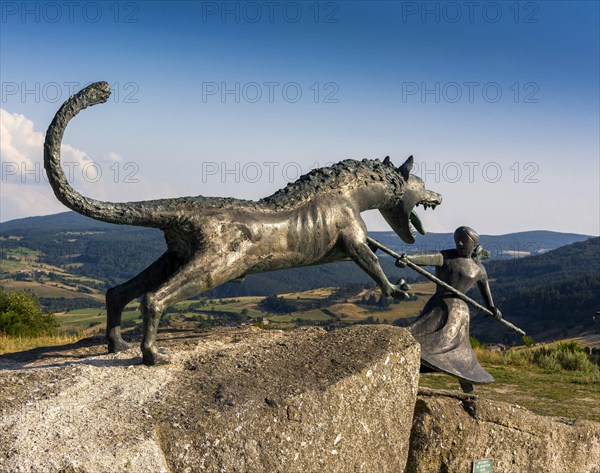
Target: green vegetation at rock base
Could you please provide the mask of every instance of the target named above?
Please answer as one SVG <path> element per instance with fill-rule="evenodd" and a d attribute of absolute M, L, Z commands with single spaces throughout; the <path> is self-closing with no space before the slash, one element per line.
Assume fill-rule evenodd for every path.
<path fill-rule="evenodd" d="M 53 314 L 42 310 L 39 303 L 38 299 L 33 295 L 24 291 L 5 291 L 0 288 L 0 334 L 13 336 L 32 337 L 48 335 L 56 335 L 59 324 Z"/>

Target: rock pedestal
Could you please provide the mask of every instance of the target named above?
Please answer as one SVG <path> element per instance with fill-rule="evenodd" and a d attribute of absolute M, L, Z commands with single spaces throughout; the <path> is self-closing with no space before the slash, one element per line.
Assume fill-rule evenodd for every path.
<path fill-rule="evenodd" d="M 404 329 L 384 325 L 356 326 L 331 332 L 315 329 L 289 331 L 225 328 L 206 332 L 163 330 L 161 345 L 172 352 L 171 364 L 153 367 L 142 366 L 139 349 L 108 356 L 103 343 L 91 341 L 0 357 L 0 473 L 130 473 L 263 472 L 470 473 L 474 459 L 493 458 L 495 473 L 600 473 L 600 423 L 538 416 L 517 406 L 458 393 L 418 389 L 419 346 Z"/>
<path fill-rule="evenodd" d="M 112 355 L 89 355 L 78 359 L 50 358 L 30 364 L 16 363 L 0 374 L 0 387 L 12 385 L 21 373 L 26 384 L 19 390 L 12 390 L 11 401 L 4 406 L 0 426 L 0 472 L 200 472 L 400 472 L 404 470 L 418 384 L 419 346 L 404 329 L 388 326 L 357 326 L 332 332 L 315 329 L 288 332 L 242 328 L 223 329 L 201 334 L 202 340 L 179 341 L 170 365 L 151 367 L 141 366 L 138 350 Z"/>

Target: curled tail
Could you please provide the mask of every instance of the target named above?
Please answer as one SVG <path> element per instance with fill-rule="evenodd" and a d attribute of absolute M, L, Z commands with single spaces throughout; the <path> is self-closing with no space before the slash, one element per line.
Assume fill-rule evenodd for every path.
<path fill-rule="evenodd" d="M 92 218 L 110 223 L 157 227 L 161 227 L 165 224 L 168 217 L 159 211 L 151 201 L 143 202 L 114 203 L 100 201 L 83 196 L 72 188 L 66 178 L 60 163 L 61 153 L 61 142 L 68 122 L 83 109 L 107 101 L 111 93 L 109 84 L 105 82 L 98 82 L 90 85 L 68 99 L 57 112 L 47 131 L 44 146 L 44 166 L 50 183 L 55 194 L 59 201 L 71 209 L 79 213 Z"/>

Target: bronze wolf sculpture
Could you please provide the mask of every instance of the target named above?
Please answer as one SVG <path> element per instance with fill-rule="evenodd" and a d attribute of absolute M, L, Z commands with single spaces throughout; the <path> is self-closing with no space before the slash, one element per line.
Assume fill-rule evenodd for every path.
<path fill-rule="evenodd" d="M 57 112 L 47 131 L 44 147 L 44 163 L 50 183 L 58 200 L 74 211 L 105 222 L 160 228 L 164 233 L 168 249 L 161 257 L 133 279 L 108 290 L 106 294 L 108 348 L 111 353 L 130 348 L 120 334 L 121 312 L 127 303 L 142 295 L 143 337 L 141 347 L 144 363 L 151 365 L 168 359 L 157 347 L 156 336 L 162 310 L 176 302 L 252 273 L 324 263 L 350 258 L 374 279 L 386 296 L 405 298 L 407 285 L 390 283 L 382 270 L 376 256 L 367 243 L 367 228 L 359 213 L 371 209 L 378 209 L 400 238 L 407 243 L 414 243 L 413 227 L 421 233 L 425 232 L 413 208 L 420 204 L 434 207 L 441 203 L 441 195 L 425 189 L 423 181 L 410 173 L 412 166 L 412 156 L 398 169 L 388 160 L 346 160 L 332 166 L 314 170 L 271 196 L 255 201 L 200 196 L 121 203 L 102 202 L 81 195 L 68 184 L 60 164 L 60 147 L 66 124 L 79 112 L 89 106 L 105 102 L 111 94 L 107 82 L 98 82 L 87 87 L 68 99 Z"/>

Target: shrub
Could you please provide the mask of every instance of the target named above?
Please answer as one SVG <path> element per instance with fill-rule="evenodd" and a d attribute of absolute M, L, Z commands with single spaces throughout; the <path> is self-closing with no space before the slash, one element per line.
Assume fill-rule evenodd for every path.
<path fill-rule="evenodd" d="M 562 342 L 552 346 L 541 348 L 533 352 L 532 361 L 543 369 L 558 370 L 577 371 L 587 373 L 594 373 L 598 371 L 598 366 L 591 361 L 588 353 L 574 341 Z"/>
<path fill-rule="evenodd" d="M 43 335 L 55 335 L 59 324 L 53 314 L 45 312 L 41 309 L 38 299 L 33 295 L 23 291 L 8 292 L 0 289 L 0 333 L 7 335 L 16 336 L 33 337 Z"/>
<path fill-rule="evenodd" d="M 533 346 L 534 342 L 533 338 L 530 336 L 527 335 L 523 336 L 523 341 L 525 345 L 525 346 L 529 347 Z"/>
<path fill-rule="evenodd" d="M 591 362 L 588 357 L 584 352 L 563 352 L 559 351 L 557 354 L 557 358 L 559 362 L 563 369 L 571 371 L 591 372 L 595 366 Z"/>
<path fill-rule="evenodd" d="M 536 365 L 543 369 L 551 371 L 557 371 L 561 369 L 561 366 L 558 360 L 549 353 L 541 350 L 534 353 L 533 360 Z"/>
<path fill-rule="evenodd" d="M 481 347 L 474 347 L 479 361 L 507 366 L 529 366 L 534 365 L 544 370 L 553 371 L 568 371 L 583 374 L 590 380 L 600 380 L 600 370 L 588 352 L 573 341 L 536 348 L 528 348 L 524 347 L 514 348 L 501 352 L 494 352 Z"/>

